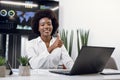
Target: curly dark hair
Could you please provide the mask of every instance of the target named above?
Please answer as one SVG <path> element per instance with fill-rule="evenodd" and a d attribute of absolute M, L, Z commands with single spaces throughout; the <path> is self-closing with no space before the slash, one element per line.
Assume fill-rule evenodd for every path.
<path fill-rule="evenodd" d="M 59 24 L 58 25 L 58 20 L 56 15 L 52 10 L 46 9 L 44 10 L 40 10 L 35 13 L 35 15 L 32 20 L 31 24 L 33 32 L 39 35 L 41 35 L 39 31 L 38 32 L 39 24 L 39 20 L 42 18 L 46 17 L 50 19 L 51 19 L 53 27 L 53 30 L 51 34 L 52 35 L 57 31 Z"/>

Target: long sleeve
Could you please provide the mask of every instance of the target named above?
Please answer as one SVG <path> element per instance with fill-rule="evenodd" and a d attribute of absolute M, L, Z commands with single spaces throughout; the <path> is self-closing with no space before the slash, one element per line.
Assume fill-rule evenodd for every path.
<path fill-rule="evenodd" d="M 62 62 L 63 62 L 65 66 L 69 69 L 72 67 L 73 63 L 73 61 L 68 54 L 67 50 L 65 49 L 64 45 L 60 48 L 56 48 L 50 53 L 49 53 L 45 44 L 41 39 L 40 37 L 37 38 L 32 40 L 28 42 L 26 49 L 26 54 L 30 59 L 29 64 L 30 62 L 31 67 L 34 69 L 39 69 L 37 68 L 46 69 L 57 68 L 57 67 L 61 61 Z M 55 42 L 56 38 L 52 38 L 51 42 L 50 40 L 50 45 L 51 45 Z"/>
<path fill-rule="evenodd" d="M 49 55 L 49 52 L 47 51 L 48 50 L 41 47 L 43 46 L 37 46 L 40 45 L 36 43 L 38 42 L 33 41 L 35 42 L 31 41 L 29 42 L 28 42 L 26 50 L 26 55 L 27 53 L 28 58 L 30 58 L 30 61 L 29 62 L 32 68 L 39 68 L 43 66 L 43 63 L 45 66 L 46 59 Z M 42 45 L 42 42 L 41 44 Z"/>
<path fill-rule="evenodd" d="M 64 46 L 63 44 L 61 51 L 62 63 L 64 64 L 67 69 L 71 69 L 74 63 L 74 62 L 70 56 L 69 56 L 68 52 Z"/>

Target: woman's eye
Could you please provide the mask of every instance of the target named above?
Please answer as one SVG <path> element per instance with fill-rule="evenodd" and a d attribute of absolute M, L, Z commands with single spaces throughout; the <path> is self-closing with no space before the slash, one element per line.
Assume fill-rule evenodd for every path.
<path fill-rule="evenodd" d="M 39 25 L 42 26 L 44 26 L 44 24 Z"/>
<path fill-rule="evenodd" d="M 51 23 L 48 23 L 44 24 L 40 24 L 40 26 L 45 26 L 45 25 L 49 26 L 53 25 Z"/>
<path fill-rule="evenodd" d="M 48 25 L 50 26 L 53 25 L 49 23 Z"/>

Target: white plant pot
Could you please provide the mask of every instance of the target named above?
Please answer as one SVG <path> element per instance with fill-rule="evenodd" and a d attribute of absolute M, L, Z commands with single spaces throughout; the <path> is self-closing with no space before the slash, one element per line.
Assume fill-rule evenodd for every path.
<path fill-rule="evenodd" d="M 30 67 L 28 66 L 19 66 L 19 75 L 22 76 L 30 76 Z"/>
<path fill-rule="evenodd" d="M 5 77 L 6 75 L 6 66 L 0 66 L 0 77 Z"/>

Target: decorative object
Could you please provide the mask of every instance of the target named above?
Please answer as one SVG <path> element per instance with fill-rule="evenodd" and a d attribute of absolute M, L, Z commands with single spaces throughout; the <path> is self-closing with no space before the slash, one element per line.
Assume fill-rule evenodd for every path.
<path fill-rule="evenodd" d="M 81 28 L 80 32 L 81 42 L 82 46 L 87 46 L 88 42 L 89 33 L 89 29 L 88 31 L 86 30 L 82 30 Z"/>
<path fill-rule="evenodd" d="M 88 45 L 89 30 L 77 29 L 77 47 L 78 47 L 78 53 L 79 53 L 80 49 L 82 46 L 87 46 Z M 81 40 L 81 46 L 80 46 L 80 40 Z M 79 38 L 81 38 L 79 39 Z M 79 36 L 80 36 L 80 37 Z"/>
<path fill-rule="evenodd" d="M 61 38 L 64 43 L 65 47 L 68 51 L 68 52 L 71 57 L 72 49 L 73 41 L 73 37 L 74 33 L 73 30 L 71 31 L 69 40 L 68 39 L 68 31 L 63 29 L 60 33 Z M 69 41 L 69 45 L 68 42 L 68 40 Z"/>
<path fill-rule="evenodd" d="M 6 75 L 6 68 L 5 64 L 6 62 L 5 58 L 4 58 L 0 56 L 0 77 L 5 77 Z"/>
<path fill-rule="evenodd" d="M 30 66 L 27 64 L 29 64 L 29 60 L 27 56 L 23 57 L 21 57 L 17 60 L 20 62 L 19 71 L 19 75 L 22 76 L 30 76 Z"/>
<path fill-rule="evenodd" d="M 68 50 L 70 57 L 72 53 L 73 41 L 73 37 L 74 33 L 72 29 L 70 36 L 69 43 L 69 52 Z"/>
<path fill-rule="evenodd" d="M 65 48 L 68 50 L 68 38 L 67 40 L 68 35 L 68 31 L 63 29 L 63 30 L 60 31 L 60 35 L 61 39 L 64 43 Z"/>

